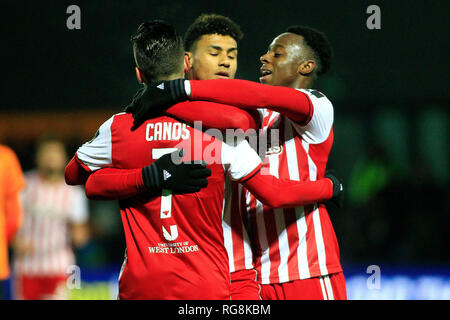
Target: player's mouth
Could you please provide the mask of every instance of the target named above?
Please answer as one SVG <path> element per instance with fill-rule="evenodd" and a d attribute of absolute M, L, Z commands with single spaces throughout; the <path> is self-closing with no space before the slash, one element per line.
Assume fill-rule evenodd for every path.
<path fill-rule="evenodd" d="M 222 71 L 215 73 L 216 77 L 216 78 L 221 79 L 229 79 L 229 73 L 224 71 Z"/>
<path fill-rule="evenodd" d="M 269 76 L 270 77 L 272 73 L 272 71 L 269 71 L 271 70 L 261 68 L 260 71 L 261 77 L 259 78 L 260 82 L 264 82 L 268 80 Z"/>

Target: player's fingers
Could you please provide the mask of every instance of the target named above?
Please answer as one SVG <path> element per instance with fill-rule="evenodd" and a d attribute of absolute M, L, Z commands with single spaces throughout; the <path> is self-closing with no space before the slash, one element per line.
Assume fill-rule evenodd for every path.
<path fill-rule="evenodd" d="M 190 160 L 182 163 L 189 164 L 192 169 L 195 169 L 206 168 L 207 164 L 205 161 L 194 160 Z"/>
<path fill-rule="evenodd" d="M 195 179 L 193 180 L 189 180 L 189 184 L 196 187 L 201 187 L 203 188 L 207 187 L 209 182 L 208 179 Z"/>
<path fill-rule="evenodd" d="M 199 169 L 192 169 L 189 174 L 190 177 L 195 178 L 206 178 L 210 176 L 211 176 L 212 173 L 211 169 L 207 168 L 201 168 Z"/>
<path fill-rule="evenodd" d="M 186 185 L 181 188 L 173 190 L 173 193 L 176 194 L 183 194 L 199 192 L 201 189 L 201 187 L 193 186 Z"/>
<path fill-rule="evenodd" d="M 202 188 L 207 187 L 208 183 L 208 180 L 206 179 L 190 179 L 188 182 L 189 186 L 197 187 L 201 187 Z"/>

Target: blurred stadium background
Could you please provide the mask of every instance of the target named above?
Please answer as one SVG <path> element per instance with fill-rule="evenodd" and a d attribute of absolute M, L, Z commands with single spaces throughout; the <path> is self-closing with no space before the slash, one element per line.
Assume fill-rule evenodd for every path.
<path fill-rule="evenodd" d="M 1 87 L 0 142 L 14 148 L 25 171 L 33 168 L 34 143 L 41 134 L 50 132 L 64 139 L 71 157 L 79 144 L 91 139 L 98 126 L 113 113 L 120 112 L 138 88 L 134 73 L 134 63 L 129 39 L 139 23 L 151 19 L 163 19 L 173 24 L 182 33 L 199 14 L 214 12 L 228 16 L 239 23 L 245 35 L 239 49 L 239 64 L 237 78 L 257 81 L 259 73 L 259 58 L 273 38 L 290 25 L 303 24 L 315 27 L 327 34 L 334 47 L 335 59 L 330 74 L 319 80 L 316 87 L 327 95 L 335 105 L 335 142 L 328 166 L 336 170 L 346 185 L 346 203 L 343 209 L 330 208 L 331 216 L 339 240 L 349 299 L 450 299 L 449 137 L 448 132 L 450 94 L 448 56 L 449 49 L 447 16 L 450 7 L 447 1 L 344 2 L 338 1 L 246 1 L 242 3 L 202 1 L 153 1 L 49 1 L 3 2 L 2 54 L 4 79 Z M 90 224 L 93 236 L 89 244 L 76 252 L 83 282 L 81 288 L 72 290 L 71 299 L 115 299 L 118 273 L 123 259 L 124 242 L 118 207 L 115 202 L 90 201 Z M 81 30 L 68 30 L 66 26 L 66 7 L 76 3 L 81 9 Z M 367 30 L 367 6 L 377 4 L 381 9 L 381 30 Z M 373 286 L 369 265 L 380 267 L 381 279 L 379 287 Z"/>

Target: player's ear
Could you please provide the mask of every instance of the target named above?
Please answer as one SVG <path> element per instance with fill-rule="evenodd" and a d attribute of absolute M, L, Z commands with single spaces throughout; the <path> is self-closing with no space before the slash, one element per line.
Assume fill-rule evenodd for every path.
<path fill-rule="evenodd" d="M 186 51 L 185 54 L 185 56 L 187 56 L 189 61 L 189 65 L 192 69 L 194 57 L 193 56 L 193 52 L 189 51 Z"/>
<path fill-rule="evenodd" d="M 314 71 L 315 67 L 316 66 L 315 61 L 311 60 L 305 60 L 307 61 L 303 61 L 299 66 L 297 72 L 302 75 L 305 76 L 309 76 Z"/>
<path fill-rule="evenodd" d="M 192 66 L 191 62 L 192 56 L 191 58 L 192 54 L 189 52 L 185 52 L 184 59 L 184 74 L 187 74 L 190 70 Z"/>
<path fill-rule="evenodd" d="M 141 70 L 137 67 L 135 67 L 136 75 L 137 79 L 139 83 L 146 83 L 146 80 L 144 75 L 142 71 L 143 70 Z"/>

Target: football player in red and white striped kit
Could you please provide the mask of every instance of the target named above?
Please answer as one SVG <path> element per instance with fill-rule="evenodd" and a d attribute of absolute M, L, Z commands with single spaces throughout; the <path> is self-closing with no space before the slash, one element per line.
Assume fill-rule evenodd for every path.
<path fill-rule="evenodd" d="M 309 27 L 294 26 L 274 39 L 270 45 L 268 52 L 261 57 L 262 64 L 260 81 L 267 86 L 242 80 L 223 80 L 189 81 L 190 100 L 205 100 L 237 106 L 245 109 L 268 108 L 260 110 L 262 117 L 262 136 L 270 137 L 270 130 L 280 129 L 280 144 L 270 145 L 267 151 L 264 166 L 265 172 L 280 178 L 298 181 L 314 181 L 325 176 L 326 166 L 333 141 L 333 105 L 324 94 L 311 88 L 317 76 L 326 72 L 329 68 L 332 51 L 327 39 L 321 32 Z M 261 295 L 263 299 L 346 299 L 345 281 L 340 262 L 338 242 L 324 203 L 288 208 L 275 208 L 265 205 L 259 201 L 247 190 L 242 190 L 240 207 L 245 206 L 246 212 L 242 215 L 251 229 L 252 238 L 248 247 L 253 246 L 258 280 L 261 284 Z M 244 257 L 249 261 L 250 251 L 246 249 Z M 153 108 L 161 107 L 154 104 Z"/>
<path fill-rule="evenodd" d="M 102 125 L 97 136 L 78 150 L 75 161 L 89 171 L 103 169 L 91 174 L 86 184 L 86 191 L 91 197 L 114 198 L 122 196 L 121 209 L 127 244 L 127 260 L 119 283 L 120 299 L 225 299 L 230 296 L 229 281 L 228 256 L 223 243 L 222 216 L 224 193 L 224 173 L 228 171 L 233 179 L 241 182 L 249 188 L 263 201 L 275 206 L 289 206 L 295 203 L 310 203 L 312 198 L 329 199 L 333 196 L 333 183 L 326 179 L 312 183 L 302 183 L 278 180 L 273 177 L 258 174 L 262 164 L 257 154 L 250 148 L 245 140 L 233 147 L 205 135 L 186 125 L 178 125 L 184 132 L 172 139 L 165 128 L 174 127 L 180 122 L 166 116 L 148 120 L 134 131 L 130 131 L 134 121 L 130 113 L 123 113 L 114 116 Z M 206 159 L 213 173 L 208 187 L 192 195 L 170 195 L 149 199 L 142 181 L 142 167 L 152 162 L 151 153 L 156 159 L 164 149 L 177 147 L 182 139 L 188 152 L 187 160 L 193 160 L 196 154 L 195 143 L 201 143 L 200 157 L 215 143 L 215 159 Z M 138 58 L 138 78 L 145 80 L 147 72 L 140 70 L 143 61 Z M 280 192 L 285 192 L 287 196 L 281 199 L 276 196 Z M 185 252 L 186 243 L 194 249 Z"/>
<path fill-rule="evenodd" d="M 79 247 L 85 244 L 89 238 L 88 221 L 88 202 L 83 189 L 78 186 L 68 186 L 64 181 L 64 168 L 67 161 L 67 157 L 63 143 L 55 138 L 46 138 L 38 142 L 36 161 L 37 159 L 37 170 L 30 171 L 25 174 L 27 184 L 21 195 L 21 199 L 23 206 L 23 222 L 15 238 L 13 261 L 15 298 L 28 300 L 53 299 L 67 299 L 66 280 L 71 271 L 69 267 L 75 264 L 73 246 Z"/>

